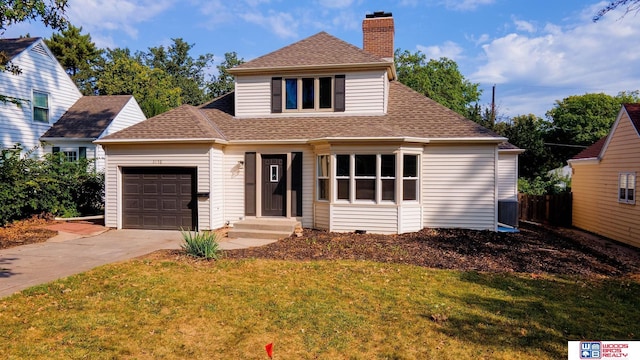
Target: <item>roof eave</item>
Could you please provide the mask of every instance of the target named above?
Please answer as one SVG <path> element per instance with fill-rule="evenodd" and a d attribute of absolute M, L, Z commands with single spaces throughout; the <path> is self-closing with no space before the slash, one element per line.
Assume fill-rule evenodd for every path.
<path fill-rule="evenodd" d="M 520 154 L 525 152 L 527 150 L 525 149 L 499 149 L 499 152 L 502 153 L 509 153 Z"/>
<path fill-rule="evenodd" d="M 216 143 L 221 144 L 228 144 L 228 141 L 220 139 L 206 138 L 172 138 L 170 139 L 100 139 L 93 141 L 93 143 L 102 145 L 117 144 L 170 144 L 183 143 L 212 144 Z"/>
<path fill-rule="evenodd" d="M 41 141 L 48 142 L 69 142 L 73 141 L 92 142 L 98 138 L 94 137 L 87 138 L 73 137 L 44 137 L 44 136 L 40 138 Z"/>
<path fill-rule="evenodd" d="M 592 164 L 596 164 L 600 162 L 600 158 L 598 157 L 591 157 L 591 158 L 571 159 L 566 162 L 571 166 L 575 165 Z"/>
<path fill-rule="evenodd" d="M 388 76 L 392 77 L 395 76 L 395 68 L 393 62 L 375 62 L 373 63 L 334 64 L 318 65 L 284 66 L 266 67 L 238 68 L 232 68 L 227 71 L 233 75 L 246 75 L 269 74 L 283 74 L 298 73 L 308 71 L 317 71 L 350 70 L 354 71 L 359 70 L 386 69 L 391 69 Z"/>

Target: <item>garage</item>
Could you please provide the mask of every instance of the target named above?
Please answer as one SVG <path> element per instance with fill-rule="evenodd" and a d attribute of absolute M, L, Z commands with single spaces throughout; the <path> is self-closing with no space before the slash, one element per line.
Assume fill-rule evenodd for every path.
<path fill-rule="evenodd" d="M 166 230 L 195 229 L 197 216 L 196 211 L 196 169 L 179 167 L 132 167 L 122 169 L 123 189 L 122 227 L 126 229 L 145 229 Z"/>

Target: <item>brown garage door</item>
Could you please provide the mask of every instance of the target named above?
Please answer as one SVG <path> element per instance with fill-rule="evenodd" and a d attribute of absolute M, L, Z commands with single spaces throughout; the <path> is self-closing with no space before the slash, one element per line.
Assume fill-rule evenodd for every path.
<path fill-rule="evenodd" d="M 195 229 L 196 225 L 195 168 L 157 167 L 143 168 L 123 168 L 123 228 L 132 229 L 157 229 L 164 230 Z"/>

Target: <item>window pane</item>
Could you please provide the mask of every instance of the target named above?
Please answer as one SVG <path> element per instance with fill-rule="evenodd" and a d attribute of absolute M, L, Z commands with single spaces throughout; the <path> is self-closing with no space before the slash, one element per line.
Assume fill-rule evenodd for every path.
<path fill-rule="evenodd" d="M 403 160 L 403 177 L 417 177 L 417 162 L 418 156 L 416 155 L 404 155 Z"/>
<path fill-rule="evenodd" d="M 627 198 L 628 201 L 634 201 L 634 197 L 635 193 L 634 194 L 634 189 L 628 189 Z"/>
<path fill-rule="evenodd" d="M 626 188 L 620 188 L 619 191 L 619 199 L 622 200 L 626 200 Z"/>
<path fill-rule="evenodd" d="M 355 176 L 376 176 L 376 155 L 355 155 Z"/>
<path fill-rule="evenodd" d="M 48 122 L 48 109 L 34 108 L 33 111 L 34 111 L 33 115 L 34 119 L 34 121 L 44 122 Z"/>
<path fill-rule="evenodd" d="M 375 200 L 375 179 L 356 179 L 356 199 L 361 200 Z"/>
<path fill-rule="evenodd" d="M 285 79 L 286 103 L 286 109 L 297 109 L 297 79 Z"/>
<path fill-rule="evenodd" d="M 403 200 L 417 200 L 417 180 L 413 179 L 409 180 L 403 180 Z"/>
<path fill-rule="evenodd" d="M 328 155 L 321 155 L 319 156 L 318 157 L 318 177 L 328 177 L 329 175 L 329 159 Z"/>
<path fill-rule="evenodd" d="M 622 188 L 626 188 L 627 186 L 627 178 L 626 174 L 621 174 L 619 177 L 619 187 Z"/>
<path fill-rule="evenodd" d="M 321 200 L 328 200 L 328 179 L 318 179 L 318 199 Z"/>
<path fill-rule="evenodd" d="M 338 179 L 337 182 L 337 198 L 343 200 L 348 200 L 350 199 L 349 192 L 349 179 Z"/>
<path fill-rule="evenodd" d="M 319 108 L 325 109 L 332 108 L 332 86 L 331 88 L 332 78 L 330 77 L 320 77 L 319 80 Z"/>
<path fill-rule="evenodd" d="M 34 107 L 47 108 L 48 108 L 48 95 L 43 93 L 35 92 L 33 93 L 34 101 Z"/>
<path fill-rule="evenodd" d="M 391 201 L 395 200 L 395 179 L 384 179 L 380 182 L 382 182 L 382 200 L 391 200 Z"/>
<path fill-rule="evenodd" d="M 337 166 L 336 175 L 339 176 L 349 176 L 350 174 L 350 156 L 348 155 L 337 155 L 336 158 L 337 162 Z"/>
<path fill-rule="evenodd" d="M 629 174 L 627 180 L 628 178 L 627 187 L 629 189 L 635 189 L 635 181 L 636 183 L 635 175 L 633 174 Z"/>
<path fill-rule="evenodd" d="M 77 153 L 74 151 L 64 151 L 63 153 L 67 161 L 72 162 L 76 161 L 77 159 Z"/>
<path fill-rule="evenodd" d="M 314 78 L 302 78 L 302 109 L 314 109 Z"/>
<path fill-rule="evenodd" d="M 395 177 L 395 155 L 382 155 L 381 158 L 381 176 L 384 177 Z"/>

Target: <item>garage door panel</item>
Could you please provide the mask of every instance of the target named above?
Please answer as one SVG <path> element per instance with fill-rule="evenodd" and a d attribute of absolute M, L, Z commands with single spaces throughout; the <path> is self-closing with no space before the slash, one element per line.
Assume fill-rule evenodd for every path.
<path fill-rule="evenodd" d="M 177 229 L 184 228 L 194 229 L 196 216 L 195 201 L 195 183 L 196 173 L 195 168 L 153 167 L 155 168 L 123 168 L 123 228 L 150 229 Z"/>

